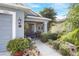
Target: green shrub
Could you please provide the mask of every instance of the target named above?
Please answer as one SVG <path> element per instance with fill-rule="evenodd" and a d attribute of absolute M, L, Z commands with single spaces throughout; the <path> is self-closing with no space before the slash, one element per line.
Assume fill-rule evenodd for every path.
<path fill-rule="evenodd" d="M 53 44 L 53 40 L 49 39 L 48 40 L 48 44 L 52 45 Z"/>
<path fill-rule="evenodd" d="M 48 40 L 48 34 L 46 33 L 42 33 L 41 36 L 41 41 L 43 42 L 47 42 Z"/>
<path fill-rule="evenodd" d="M 30 47 L 31 40 L 23 38 L 17 38 L 13 40 L 10 40 L 7 46 L 7 50 L 13 53 L 15 53 L 17 51 L 23 51 L 25 49 Z"/>
<path fill-rule="evenodd" d="M 79 51 L 77 51 L 77 56 L 79 56 Z"/>
<path fill-rule="evenodd" d="M 59 49 L 60 41 L 56 40 L 57 41 L 53 41 L 52 46 L 53 44 L 53 49 L 54 47 L 57 51 Z"/>
<path fill-rule="evenodd" d="M 58 34 L 56 33 L 48 33 L 48 39 L 57 40 L 58 36 Z"/>
<path fill-rule="evenodd" d="M 58 34 L 56 33 L 51 33 L 47 32 L 49 33 L 42 33 L 41 36 L 41 41 L 43 42 L 47 42 L 49 38 L 50 39 L 53 40 L 57 40 L 58 36 Z"/>
<path fill-rule="evenodd" d="M 77 48 L 77 53 L 76 53 L 78 57 L 79 55 L 79 45 Z"/>
<path fill-rule="evenodd" d="M 76 29 L 73 31 L 68 33 L 68 34 L 61 36 L 60 40 L 66 41 L 71 43 L 77 46 L 79 46 L 79 28 L 77 29 Z"/>
<path fill-rule="evenodd" d="M 59 46 L 59 50 L 62 55 L 66 56 L 70 56 L 69 50 L 66 44 L 65 43 L 61 43 Z"/>

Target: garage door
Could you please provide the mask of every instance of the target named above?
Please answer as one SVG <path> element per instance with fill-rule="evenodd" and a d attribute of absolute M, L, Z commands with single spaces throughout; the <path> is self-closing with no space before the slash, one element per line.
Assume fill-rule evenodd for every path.
<path fill-rule="evenodd" d="M 12 16 L 7 14 L 0 14 L 0 52 L 6 51 L 6 46 L 9 40 L 11 40 L 12 36 Z"/>

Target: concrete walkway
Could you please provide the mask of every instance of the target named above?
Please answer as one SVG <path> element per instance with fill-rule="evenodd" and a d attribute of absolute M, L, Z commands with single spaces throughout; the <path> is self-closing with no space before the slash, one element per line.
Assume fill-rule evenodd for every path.
<path fill-rule="evenodd" d="M 56 51 L 56 50 L 51 48 L 45 44 L 43 43 L 39 40 L 35 40 L 35 44 L 36 42 L 35 46 L 36 45 L 38 50 L 40 51 L 42 57 L 43 56 L 63 56 L 61 54 Z"/>
<path fill-rule="evenodd" d="M 56 51 L 56 50 L 51 48 L 45 44 L 43 43 L 39 40 L 35 40 L 35 44 L 36 42 L 35 46 L 36 45 L 38 50 L 40 51 L 42 57 L 43 56 L 63 56 L 61 54 Z M 10 56 L 10 53 L 8 52 L 0 52 L 0 56 Z"/>

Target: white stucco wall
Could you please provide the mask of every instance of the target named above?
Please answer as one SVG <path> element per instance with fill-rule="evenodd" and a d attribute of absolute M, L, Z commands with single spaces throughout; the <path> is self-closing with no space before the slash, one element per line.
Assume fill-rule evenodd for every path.
<path fill-rule="evenodd" d="M 24 37 L 24 12 L 22 10 L 18 10 L 10 8 L 8 8 L 0 6 L 0 10 L 2 10 L 11 11 L 16 13 L 16 38 L 23 37 Z M 18 26 L 18 19 L 21 18 L 22 20 L 22 24 L 21 22 L 22 26 L 20 29 Z M 12 20 L 12 19 L 11 18 L 11 20 Z"/>
<path fill-rule="evenodd" d="M 17 15 L 16 20 L 17 18 L 16 23 L 17 23 L 16 30 L 17 28 L 16 33 L 16 37 L 24 37 L 24 12 L 17 10 L 17 14 L 15 15 Z M 22 24 L 21 22 L 22 27 L 20 29 L 18 26 L 18 22 L 19 16 L 22 20 Z"/>

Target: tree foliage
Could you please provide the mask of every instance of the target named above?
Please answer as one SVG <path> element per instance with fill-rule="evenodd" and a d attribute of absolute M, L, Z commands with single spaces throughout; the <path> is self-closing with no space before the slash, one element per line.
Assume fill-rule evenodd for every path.
<path fill-rule="evenodd" d="M 60 40 L 61 38 L 61 40 L 69 42 L 77 46 L 79 46 L 79 28 L 75 29 L 74 31 L 70 32 L 65 35 L 61 36 Z"/>
<path fill-rule="evenodd" d="M 79 28 L 79 4 L 71 4 L 71 6 L 69 10 L 67 18 L 66 25 L 70 23 L 71 26 L 72 24 L 72 30 L 77 29 L 75 28 Z"/>
<path fill-rule="evenodd" d="M 49 21 L 48 26 L 49 29 L 52 24 L 52 22 L 55 22 L 55 17 L 56 13 L 53 8 L 44 8 L 41 12 L 40 10 L 40 14 L 44 17 L 52 19 L 53 20 Z"/>

